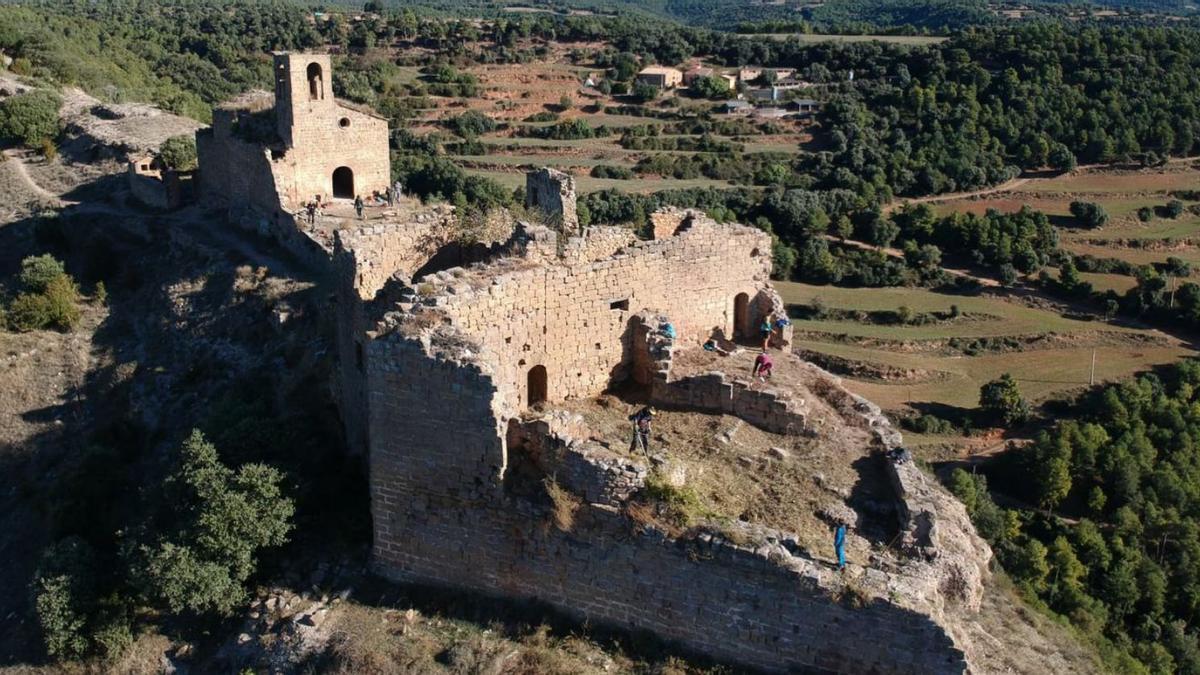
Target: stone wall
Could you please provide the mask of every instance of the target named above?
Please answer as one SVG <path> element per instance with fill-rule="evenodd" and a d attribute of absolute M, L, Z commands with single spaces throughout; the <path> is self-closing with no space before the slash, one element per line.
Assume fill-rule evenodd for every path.
<path fill-rule="evenodd" d="M 712 372 L 682 377 L 673 376 L 671 370 L 673 354 L 678 345 L 661 331 L 662 317 L 644 313 L 638 317 L 634 331 L 633 378 L 640 383 L 648 386 L 650 402 L 664 408 L 733 415 L 767 431 L 792 435 L 808 431 L 806 404 L 770 387 L 754 389 L 748 373 L 741 377 L 720 372 Z"/>
<path fill-rule="evenodd" d="M 776 532 L 747 532 L 747 538 L 762 542 L 754 548 L 736 545 L 707 533 L 690 540 L 675 540 L 631 522 L 613 504 L 621 499 L 599 488 L 599 503 L 580 505 L 567 532 L 556 529 L 544 507 L 506 494 L 501 481 L 508 463 L 500 389 L 478 343 L 444 333 L 454 329 L 440 326 L 410 337 L 395 329 L 371 341 L 367 349 L 371 446 L 370 477 L 375 529 L 373 559 L 375 569 L 389 578 L 547 602 L 582 620 L 648 631 L 714 657 L 775 672 L 963 673 L 967 667 L 963 655 L 929 614 L 914 610 L 929 603 L 925 581 L 867 569 L 854 591 L 840 574 L 795 552 L 794 542 Z M 605 462 L 589 462 L 580 451 L 578 477 L 563 481 L 577 489 L 589 482 L 585 475 Z"/>
<path fill-rule="evenodd" d="M 548 252 L 557 249 L 552 232 L 534 231 L 523 259 L 502 261 L 491 267 L 446 271 L 427 279 L 432 304 L 457 330 L 479 341 L 493 367 L 505 408 L 514 414 L 528 404 L 528 374 L 536 365 L 546 368 L 549 401 L 594 395 L 629 375 L 633 314 L 644 309 L 669 316 L 681 339 L 702 342 L 714 328 L 731 332 L 737 295 L 753 297 L 769 282 L 769 236 L 758 230 L 738 225 L 723 225 L 706 220 L 667 240 L 631 243 L 608 258 L 590 261 L 558 261 Z"/>
<path fill-rule="evenodd" d="M 175 172 L 164 172 L 157 176 L 138 173 L 131 168 L 128 172 L 128 186 L 133 197 L 142 204 L 155 209 L 166 210 L 178 208 L 184 202 L 185 182 L 193 181 L 191 175 L 182 176 Z"/>
<path fill-rule="evenodd" d="M 281 199 L 280 187 L 276 181 L 275 168 L 271 150 L 265 146 L 245 141 L 234 134 L 239 111 L 219 109 L 213 110 L 213 126 L 197 131 L 196 138 L 199 169 L 199 191 L 206 203 L 245 208 L 256 208 L 267 214 L 280 209 Z"/>
<path fill-rule="evenodd" d="M 526 184 L 525 207 L 530 208 L 538 208 L 560 221 L 562 232 L 575 233 L 579 231 L 579 222 L 576 210 L 576 202 L 577 198 L 574 178 L 570 174 L 547 168 L 543 168 L 526 174 Z"/>

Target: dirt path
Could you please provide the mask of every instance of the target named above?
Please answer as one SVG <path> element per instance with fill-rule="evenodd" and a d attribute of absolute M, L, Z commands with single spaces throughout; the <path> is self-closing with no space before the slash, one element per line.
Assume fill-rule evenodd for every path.
<path fill-rule="evenodd" d="M 822 235 L 827 241 L 870 251 L 876 251 L 893 258 L 904 260 L 904 253 L 898 249 L 887 247 L 880 247 L 856 240 L 847 239 L 843 240 L 832 235 Z M 974 281 L 985 287 L 999 287 L 1000 283 L 994 279 L 978 276 L 966 270 L 943 267 L 941 268 L 950 275 L 967 279 Z"/>
<path fill-rule="evenodd" d="M 1023 186 L 1036 179 L 1031 177 L 1018 177 L 992 187 L 979 190 L 964 192 L 947 193 L 915 198 L 909 198 L 885 205 L 882 213 L 887 214 L 895 210 L 911 204 L 933 203 L 978 197 L 1000 192 L 1012 191 Z"/>
<path fill-rule="evenodd" d="M 1046 180 L 1052 180 L 1068 174 L 1085 173 L 1095 170 L 1105 170 L 1121 168 L 1116 165 L 1097 163 L 1081 165 L 1070 171 L 1065 171 L 1057 173 L 1052 176 L 1029 176 L 1017 177 L 1000 184 L 987 188 L 971 191 L 947 193 L 914 198 L 906 198 L 883 206 L 883 213 L 887 214 L 895 210 L 911 204 L 934 203 L 967 199 L 1005 192 L 1014 191 L 1030 183 Z M 1200 156 L 1173 157 L 1167 160 L 1167 164 L 1185 163 L 1200 160 Z"/>
<path fill-rule="evenodd" d="M 60 207 L 73 205 L 79 203 L 63 200 L 57 195 L 41 187 L 30 175 L 26 167 L 26 163 L 28 159 L 28 153 L 15 150 L 6 150 L 2 152 L 6 159 L 6 164 L 10 164 L 14 169 L 17 175 L 32 192 L 50 202 L 51 206 Z"/>

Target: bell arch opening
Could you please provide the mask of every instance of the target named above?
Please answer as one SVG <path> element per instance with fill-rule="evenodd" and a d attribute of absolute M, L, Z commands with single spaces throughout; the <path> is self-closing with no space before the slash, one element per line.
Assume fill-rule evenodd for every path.
<path fill-rule="evenodd" d="M 323 73 L 320 64 L 316 63 L 310 63 L 306 71 L 309 88 L 309 100 L 324 100 Z"/>

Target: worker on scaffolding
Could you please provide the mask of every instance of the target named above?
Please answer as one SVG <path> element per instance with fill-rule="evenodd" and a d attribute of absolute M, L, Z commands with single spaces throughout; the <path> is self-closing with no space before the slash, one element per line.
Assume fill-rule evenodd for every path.
<path fill-rule="evenodd" d="M 648 451 L 651 426 L 651 419 L 658 414 L 652 406 L 646 406 L 628 418 L 633 424 L 633 436 L 630 446 L 630 452 L 640 449 L 643 454 L 650 456 Z"/>

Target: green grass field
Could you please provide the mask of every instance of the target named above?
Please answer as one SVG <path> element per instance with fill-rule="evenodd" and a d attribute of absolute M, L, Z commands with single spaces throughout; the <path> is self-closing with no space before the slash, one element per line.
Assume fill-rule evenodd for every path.
<path fill-rule="evenodd" d="M 795 329 L 807 334 L 798 340 L 798 347 L 864 363 L 923 371 L 923 377 L 912 382 L 898 381 L 886 383 L 846 378 L 847 386 L 890 410 L 930 403 L 969 408 L 976 406 L 980 386 L 1006 372 L 1014 374 L 1026 396 L 1034 402 L 1088 384 L 1093 349 L 1097 356 L 1096 380 L 1118 379 L 1153 366 L 1168 363 L 1196 353 L 1180 342 L 1155 331 L 1066 318 L 1048 310 L 1030 307 L 997 298 L 948 295 L 922 289 L 852 289 L 779 282 L 775 284 L 786 302 L 808 304 L 817 296 L 831 309 L 894 310 L 902 304 L 918 312 L 946 311 L 954 304 L 963 312 L 993 317 L 919 326 L 868 325 L 851 321 L 795 320 Z M 1049 335 L 1059 336 L 1048 346 L 1003 353 L 985 352 L 975 356 L 949 355 L 931 350 L 927 341 L 939 342 L 950 337 L 962 338 Z M 853 338 L 885 340 L 879 345 L 856 344 Z M 852 342 L 840 341 L 837 336 L 851 336 Z"/>

